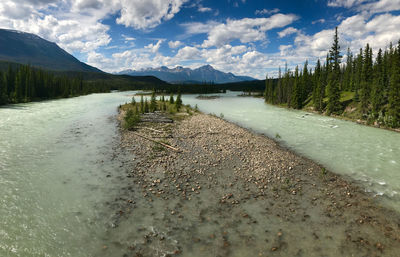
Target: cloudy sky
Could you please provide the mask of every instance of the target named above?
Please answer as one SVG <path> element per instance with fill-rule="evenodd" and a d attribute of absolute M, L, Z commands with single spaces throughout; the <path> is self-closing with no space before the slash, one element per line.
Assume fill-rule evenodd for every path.
<path fill-rule="evenodd" d="M 57 44 L 79 59 L 108 72 L 115 72 L 127 69 L 138 69 L 163 66 L 174 67 L 178 65 L 195 68 L 208 63 L 222 71 L 262 78 L 276 75 L 278 67 L 287 64 L 290 68 L 298 64 L 302 65 L 307 58 L 312 65 L 318 57 L 323 59 L 332 42 L 334 27 L 339 26 L 340 41 L 343 52 L 349 47 L 355 52 L 369 42 L 375 51 L 387 47 L 390 42 L 396 43 L 400 38 L 400 0 L 297 0 L 291 1 L 241 0 L 67 0 L 0 0 L 0 28 L 14 29 L 34 33 Z"/>

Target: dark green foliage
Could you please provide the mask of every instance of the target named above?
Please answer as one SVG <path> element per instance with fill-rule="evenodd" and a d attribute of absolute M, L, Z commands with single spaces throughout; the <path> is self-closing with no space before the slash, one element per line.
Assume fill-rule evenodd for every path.
<path fill-rule="evenodd" d="M 150 112 L 155 112 L 157 109 L 157 103 L 155 94 L 155 90 L 154 92 L 153 90 L 150 102 L 150 106 L 149 108 Z"/>
<path fill-rule="evenodd" d="M 147 99 L 145 99 L 144 106 L 144 113 L 148 113 L 149 111 L 149 105 Z"/>
<path fill-rule="evenodd" d="M 135 112 L 131 109 L 129 109 L 126 114 L 124 118 L 125 122 L 125 128 L 127 129 L 131 129 L 135 127 L 140 120 L 140 115 L 136 108 L 136 112 Z"/>
<path fill-rule="evenodd" d="M 303 104 L 302 94 L 303 94 L 302 90 L 302 86 L 300 82 L 299 75 L 299 71 L 298 66 L 296 66 L 295 71 L 294 77 L 294 81 L 292 93 L 292 99 L 291 104 L 290 106 L 296 109 L 301 109 Z"/>
<path fill-rule="evenodd" d="M 396 58 L 393 59 L 393 68 L 392 75 L 390 79 L 389 100 L 389 104 L 388 109 L 389 107 L 388 116 L 388 125 L 392 127 L 399 127 L 400 125 L 400 61 L 398 55 L 400 55 L 400 51 L 396 51 Z"/>
<path fill-rule="evenodd" d="M 174 99 L 173 94 L 171 94 L 169 99 L 169 103 L 172 104 L 174 104 Z"/>
<path fill-rule="evenodd" d="M 286 68 L 283 76 L 280 72 L 277 79 L 266 78 L 264 95 L 265 101 L 272 104 L 286 105 L 292 108 L 314 107 L 314 110 L 328 114 L 345 115 L 347 111 L 354 111 L 354 107 L 358 107 L 355 114 L 357 118 L 366 120 L 370 123 L 375 123 L 392 127 L 400 127 L 400 41 L 396 48 L 391 43 L 387 50 L 383 51 L 379 49 L 374 63 L 373 52 L 368 43 L 355 57 L 348 48 L 346 64 L 341 67 L 340 63 L 341 59 L 338 33 L 336 29 L 332 46 L 323 65 L 318 59 L 313 72 L 309 71 L 306 61 L 302 70 L 296 67 L 294 73 Z M 346 109 L 347 105 L 352 108 Z"/>
<path fill-rule="evenodd" d="M 180 94 L 179 92 L 177 98 L 175 102 L 176 110 L 179 111 L 182 106 L 181 92 Z"/>
<path fill-rule="evenodd" d="M 339 114 L 341 109 L 340 102 L 340 85 L 339 87 L 340 79 L 340 63 L 341 59 L 339 42 L 338 35 L 337 26 L 335 29 L 334 42 L 329 52 L 329 56 L 330 66 L 333 68 L 328 72 L 330 72 L 328 76 L 327 93 L 328 100 L 327 107 L 327 115 L 334 114 Z"/>
<path fill-rule="evenodd" d="M 53 73 L 34 68 L 28 65 L 15 65 L 15 67 L 9 64 L 7 71 L 3 72 L 0 71 L 0 104 L 27 102 L 37 100 L 65 97 L 69 97 L 99 92 L 110 92 L 110 87 L 101 83 L 85 81 L 80 77 L 76 77 L 58 76 Z"/>
<path fill-rule="evenodd" d="M 145 112 L 145 108 L 143 95 L 141 96 L 140 105 L 140 113 L 144 113 Z"/>

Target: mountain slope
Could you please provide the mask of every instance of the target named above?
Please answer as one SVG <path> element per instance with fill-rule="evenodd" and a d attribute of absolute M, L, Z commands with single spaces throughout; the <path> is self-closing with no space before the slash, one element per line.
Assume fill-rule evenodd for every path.
<path fill-rule="evenodd" d="M 225 83 L 256 80 L 254 78 L 243 76 L 236 76 L 231 73 L 227 73 L 216 70 L 210 65 L 206 65 L 193 70 L 189 68 L 184 68 L 180 66 L 170 69 L 164 66 L 157 68 L 152 68 L 144 70 L 136 71 L 132 70 L 128 70 L 120 72 L 119 74 L 125 74 L 135 76 L 146 76 L 144 75 L 157 77 L 160 79 L 172 83 L 200 83 L 204 82 L 211 83 Z"/>
<path fill-rule="evenodd" d="M 5 61 L 26 64 L 51 70 L 62 71 L 100 72 L 100 70 L 81 62 L 61 48 L 56 44 L 43 39 L 40 37 L 33 34 L 10 30 L 0 29 L 0 60 Z"/>

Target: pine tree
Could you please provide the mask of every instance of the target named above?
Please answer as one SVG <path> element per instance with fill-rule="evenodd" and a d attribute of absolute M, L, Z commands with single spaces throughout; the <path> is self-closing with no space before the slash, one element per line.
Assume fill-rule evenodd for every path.
<path fill-rule="evenodd" d="M 141 113 L 145 113 L 145 107 L 143 95 L 141 95 L 140 106 L 140 111 Z"/>
<path fill-rule="evenodd" d="M 2 105 L 7 104 L 8 100 L 7 91 L 7 84 L 5 80 L 5 76 L 0 70 L 0 105 Z"/>
<path fill-rule="evenodd" d="M 327 109 L 327 115 L 333 114 L 337 114 L 341 111 L 340 100 L 339 80 L 340 72 L 340 61 L 341 59 L 339 41 L 337 27 L 335 29 L 334 42 L 329 53 L 330 58 L 330 62 L 332 66 L 332 71 L 328 79 L 327 94 L 328 98 Z"/>
<path fill-rule="evenodd" d="M 372 65 L 373 67 L 372 58 L 372 49 L 370 49 L 369 44 L 367 44 L 364 53 L 364 61 L 362 71 L 361 93 L 360 98 L 360 102 L 361 112 L 365 115 L 367 114 L 369 105 L 371 87 L 372 77 Z"/>
<path fill-rule="evenodd" d="M 350 91 L 352 87 L 351 85 L 353 70 L 353 56 L 350 50 L 350 48 L 348 48 L 347 51 L 347 57 L 345 71 L 343 85 L 343 89 L 347 91 Z"/>
<path fill-rule="evenodd" d="M 383 60 L 382 49 L 379 49 L 374 68 L 373 87 L 371 96 L 372 98 L 371 103 L 372 101 L 372 114 L 375 119 L 378 118 L 380 112 L 384 102 L 384 96 L 383 98 L 384 93 L 383 64 Z"/>
<path fill-rule="evenodd" d="M 301 102 L 301 106 L 303 106 L 304 101 L 308 98 L 313 89 L 312 80 L 311 82 L 310 77 L 308 69 L 308 60 L 306 60 L 306 61 L 303 68 L 301 80 L 301 88 L 300 88 L 302 92 Z"/>
<path fill-rule="evenodd" d="M 314 77 L 314 87 L 312 95 L 313 97 L 313 104 L 314 108 L 318 111 L 321 111 L 322 109 L 322 104 L 321 89 L 322 85 L 321 76 L 321 64 L 319 59 L 318 58 L 317 63 L 315 68 Z"/>
<path fill-rule="evenodd" d="M 150 102 L 150 112 L 155 112 L 157 109 L 157 104 L 156 100 L 155 91 L 153 91 Z"/>
<path fill-rule="evenodd" d="M 177 111 L 179 111 L 182 105 L 181 94 L 179 91 L 175 104 Z"/>
<path fill-rule="evenodd" d="M 292 95 L 292 103 L 291 107 L 295 108 L 296 109 L 301 109 L 302 107 L 302 91 L 301 84 L 299 78 L 299 71 L 298 66 L 296 66 L 295 71 L 293 88 Z"/>
<path fill-rule="evenodd" d="M 171 104 L 174 104 L 174 98 L 172 92 L 169 99 L 169 103 Z"/>
<path fill-rule="evenodd" d="M 388 125 L 392 127 L 399 127 L 400 125 L 400 59 L 400 43 L 399 46 L 399 51 L 395 51 L 394 55 L 393 53 L 392 74 L 390 80 L 389 100 L 388 113 Z"/>
<path fill-rule="evenodd" d="M 144 106 L 144 113 L 149 113 L 149 105 L 147 99 L 145 99 Z"/>

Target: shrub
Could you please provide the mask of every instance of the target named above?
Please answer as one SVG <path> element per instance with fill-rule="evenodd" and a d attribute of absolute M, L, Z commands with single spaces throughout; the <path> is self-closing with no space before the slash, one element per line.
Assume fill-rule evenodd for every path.
<path fill-rule="evenodd" d="M 125 128 L 127 129 L 131 129 L 135 127 L 140 121 L 140 117 L 139 113 L 136 113 L 129 109 L 126 114 L 124 118 L 125 122 Z"/>

